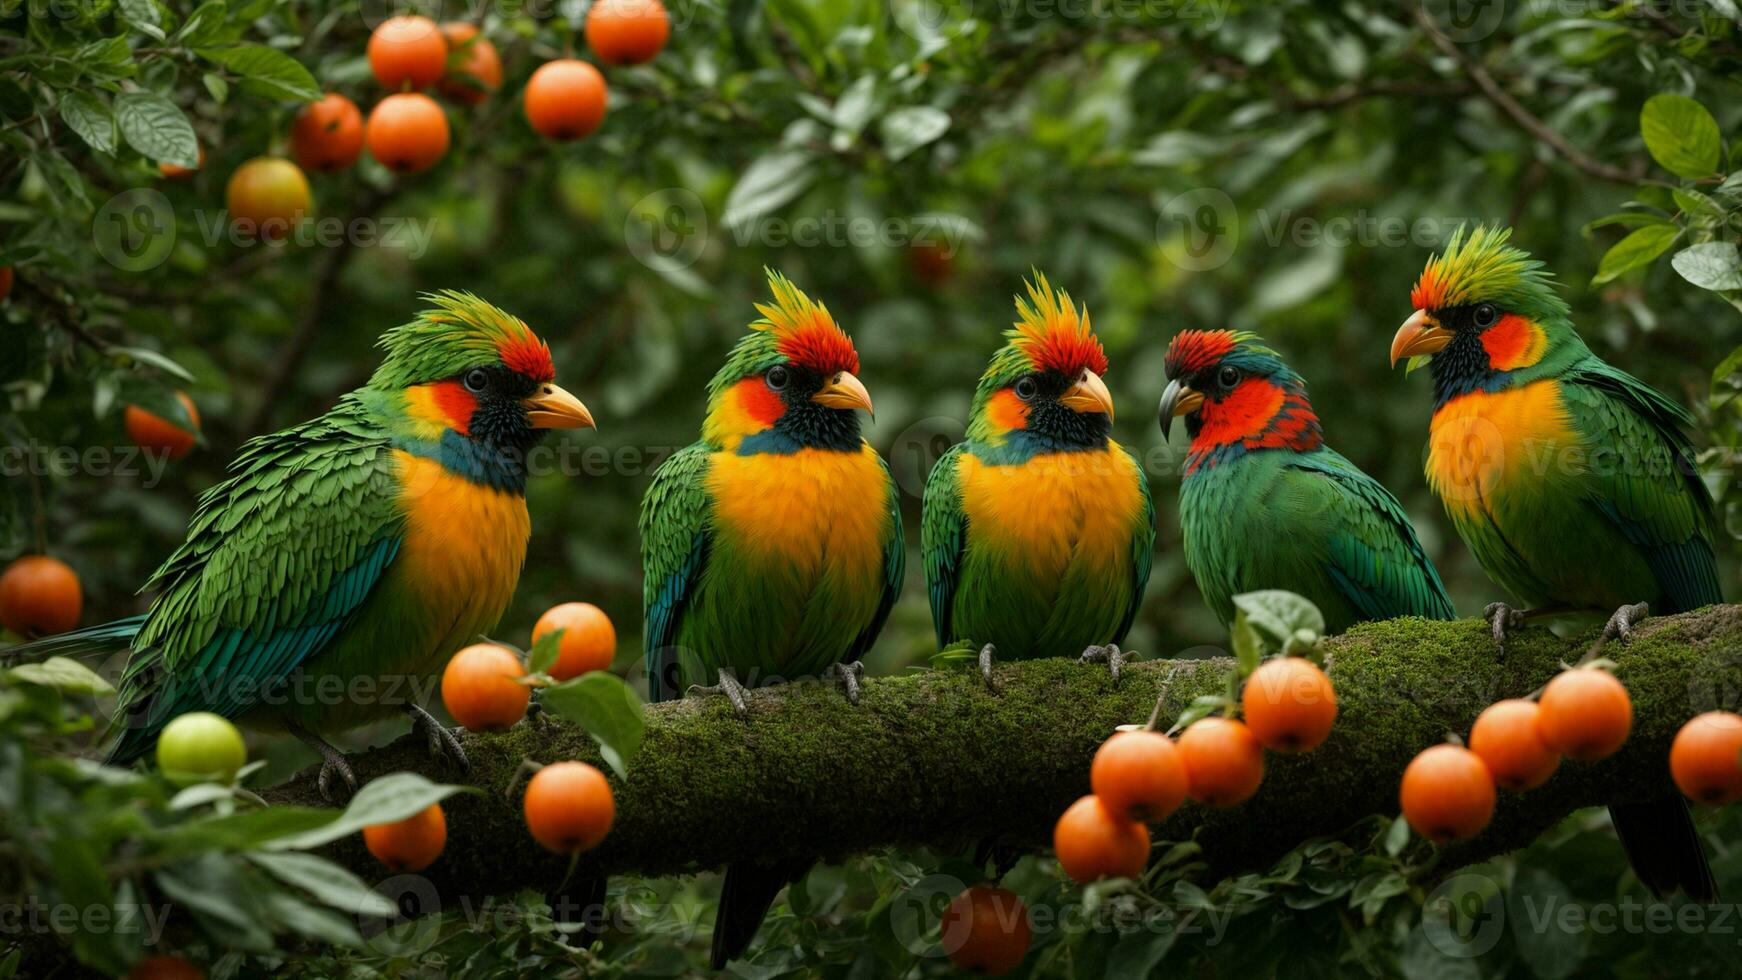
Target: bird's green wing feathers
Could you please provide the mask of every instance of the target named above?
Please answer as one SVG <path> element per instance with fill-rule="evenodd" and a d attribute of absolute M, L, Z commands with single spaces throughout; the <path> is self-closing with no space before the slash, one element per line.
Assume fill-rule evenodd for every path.
<path fill-rule="evenodd" d="M 951 619 L 956 589 L 958 584 L 966 534 L 966 515 L 962 504 L 957 476 L 957 463 L 965 447 L 959 444 L 944 454 L 929 474 L 923 498 L 921 541 L 923 562 L 933 620 L 940 649 L 954 641 Z"/>
<path fill-rule="evenodd" d="M 1141 608 L 1146 587 L 1152 569 L 1155 537 L 1156 537 L 1153 499 L 1139 458 L 1127 448 L 1137 466 L 1137 478 L 1141 489 L 1142 503 L 1139 526 L 1134 529 L 1132 544 L 1132 591 L 1129 607 L 1113 639 L 1117 643 L 1123 643 Z"/>
<path fill-rule="evenodd" d="M 888 506 L 891 519 L 890 534 L 884 545 L 883 560 L 884 582 L 879 604 L 870 623 L 856 638 L 845 659 L 849 663 L 857 661 L 871 648 L 887 621 L 904 583 L 906 566 L 906 550 L 900 502 L 900 491 L 889 470 L 887 462 L 879 457 L 887 485 Z"/>
<path fill-rule="evenodd" d="M 1613 456 L 1594 452 L 1585 468 L 1591 482 L 1591 502 L 1642 553 L 1673 608 L 1659 611 L 1683 611 L 1722 601 L 1712 542 L 1713 503 L 1694 463 L 1691 447 L 1681 428 L 1692 421 L 1684 409 L 1644 383 L 1594 357 L 1564 378 L 1561 397 L 1575 426 L 1596 446 L 1615 449 Z"/>
<path fill-rule="evenodd" d="M 1329 573 L 1339 592 L 1368 619 L 1381 620 L 1410 615 L 1443 620 L 1454 618 L 1454 609 L 1435 567 L 1421 546 L 1413 526 L 1396 498 L 1384 487 L 1335 451 L 1327 449 L 1291 460 L 1290 471 L 1313 481 L 1299 492 L 1317 498 L 1325 511 L 1322 518 L 1311 522 L 1327 534 L 1322 544 L 1330 559 Z"/>
<path fill-rule="evenodd" d="M 325 416 L 249 443 L 233 466 L 234 476 L 202 495 L 186 540 L 157 571 L 145 588 L 159 592 L 133 645 L 134 653 L 124 674 L 116 725 L 124 730 L 111 755 L 120 761 L 142 755 L 166 721 L 189 710 L 204 710 L 237 716 L 331 641 L 380 580 L 397 553 L 401 528 L 398 478 L 389 448 L 355 402 L 344 402 Z"/>
<path fill-rule="evenodd" d="M 709 448 L 698 442 L 674 454 L 656 472 L 642 502 L 639 521 L 644 573 L 644 652 L 651 698 L 656 701 L 678 696 L 672 673 L 676 655 L 675 642 L 690 591 L 699 579 L 707 561 L 710 546 L 709 505 L 705 484 L 709 463 Z"/>

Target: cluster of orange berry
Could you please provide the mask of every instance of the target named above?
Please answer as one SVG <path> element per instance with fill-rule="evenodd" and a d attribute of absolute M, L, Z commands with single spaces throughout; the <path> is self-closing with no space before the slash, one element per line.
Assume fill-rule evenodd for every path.
<path fill-rule="evenodd" d="M 1209 716 L 1189 724 L 1176 740 L 1150 729 L 1121 731 L 1103 743 L 1091 763 L 1091 793 L 1072 804 L 1055 825 L 1054 848 L 1062 867 L 1073 879 L 1085 883 L 1103 878 L 1140 877 L 1147 864 L 1152 844 L 1146 824 L 1166 820 L 1188 797 L 1207 806 L 1230 807 L 1244 802 L 1257 792 L 1263 777 L 1263 749 L 1292 755 L 1317 748 L 1329 735 L 1338 712 L 1334 687 L 1325 672 L 1303 656 L 1280 656 L 1263 663 L 1246 679 L 1240 701 L 1241 718 Z"/>

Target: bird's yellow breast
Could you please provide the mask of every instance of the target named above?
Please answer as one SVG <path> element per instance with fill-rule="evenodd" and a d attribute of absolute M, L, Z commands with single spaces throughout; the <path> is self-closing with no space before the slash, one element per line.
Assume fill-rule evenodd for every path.
<path fill-rule="evenodd" d="M 1548 476 L 1557 454 L 1580 443 L 1561 400 L 1558 382 L 1547 379 L 1499 392 L 1472 392 L 1449 401 L 1433 414 L 1425 471 L 1430 485 L 1456 520 L 1494 511 L 1496 495 L 1513 482 Z"/>
<path fill-rule="evenodd" d="M 1132 531 L 1142 513 L 1142 477 L 1133 458 L 1115 442 L 1104 451 L 1039 454 L 1018 465 L 988 465 L 968 452 L 959 457 L 957 474 L 969 533 L 982 546 L 1019 549 L 1037 576 L 1062 574 L 1074 554 L 1129 558 Z"/>
<path fill-rule="evenodd" d="M 531 525 L 524 498 L 471 482 L 447 470 L 437 461 L 398 451 L 395 458 L 401 469 L 405 531 L 396 565 L 405 568 L 408 583 L 438 619 L 453 622 L 445 640 L 471 641 L 479 631 L 492 629 L 513 596 L 523 564 Z"/>
<path fill-rule="evenodd" d="M 842 584 L 872 590 L 881 572 L 884 544 L 890 532 L 888 476 L 874 450 L 867 444 L 857 453 L 803 448 L 795 453 L 739 455 L 729 451 L 714 454 L 708 476 L 708 489 L 714 504 L 716 531 L 728 540 L 734 551 L 757 565 L 775 560 L 809 582 L 826 569 L 850 579 Z"/>

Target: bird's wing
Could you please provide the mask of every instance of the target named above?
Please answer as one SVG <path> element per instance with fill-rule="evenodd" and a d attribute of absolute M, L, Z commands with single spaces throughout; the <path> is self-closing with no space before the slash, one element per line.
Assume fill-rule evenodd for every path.
<path fill-rule="evenodd" d="M 705 483 L 710 463 L 710 449 L 698 442 L 672 455 L 656 472 L 642 502 L 639 521 L 644 573 L 644 652 L 651 698 L 656 701 L 677 697 L 676 678 L 669 673 L 674 669 L 677 654 L 675 643 L 688 600 L 705 567 L 711 544 L 710 509 Z"/>
<path fill-rule="evenodd" d="M 956 465 L 965 447 L 959 444 L 944 454 L 929 475 L 923 498 L 921 537 L 922 553 L 931 609 L 939 646 L 944 647 L 954 641 L 951 618 L 965 544 L 967 520 L 961 499 Z"/>
<path fill-rule="evenodd" d="M 900 503 L 900 491 L 889 470 L 887 462 L 879 457 L 887 487 L 888 507 L 891 519 L 890 533 L 884 545 L 883 562 L 883 588 L 877 609 L 870 623 L 856 638 L 844 659 L 849 663 L 857 661 L 870 649 L 883 628 L 903 586 L 906 566 L 906 551 Z"/>
<path fill-rule="evenodd" d="M 1132 545 L 1132 589 L 1129 606 L 1114 636 L 1114 642 L 1123 643 L 1141 608 L 1145 589 L 1152 569 L 1155 537 L 1154 511 L 1153 500 L 1141 463 L 1136 454 L 1126 449 L 1135 464 L 1142 500 L 1140 523 L 1134 530 Z"/>
<path fill-rule="evenodd" d="M 1318 517 L 1298 529 L 1305 534 L 1318 527 L 1329 562 L 1329 573 L 1338 590 L 1366 619 L 1379 620 L 1409 615 L 1441 620 L 1454 619 L 1455 611 L 1435 567 L 1420 544 L 1414 528 L 1398 501 L 1386 488 L 1335 451 L 1327 449 L 1300 456 L 1288 466 L 1293 478 L 1313 481 L 1299 490 L 1303 497 L 1322 509 Z"/>
<path fill-rule="evenodd" d="M 144 587 L 158 592 L 137 637 L 124 675 L 116 725 L 125 729 L 110 755 L 121 762 L 144 753 L 167 720 L 193 709 L 233 716 L 243 712 L 334 639 L 378 583 L 398 552 L 402 526 L 397 468 L 390 448 L 349 398 L 325 416 L 248 443 L 233 466 L 233 476 L 202 494 L 184 541 Z"/>
<path fill-rule="evenodd" d="M 1585 466 L 1594 506 L 1641 551 L 1669 601 L 1678 612 L 1722 601 L 1712 541 L 1713 502 L 1693 460 L 1693 453 L 1682 427 L 1692 422 L 1683 408 L 1631 376 L 1595 358 L 1563 379 L 1562 398 L 1575 425 L 1599 448 Z"/>

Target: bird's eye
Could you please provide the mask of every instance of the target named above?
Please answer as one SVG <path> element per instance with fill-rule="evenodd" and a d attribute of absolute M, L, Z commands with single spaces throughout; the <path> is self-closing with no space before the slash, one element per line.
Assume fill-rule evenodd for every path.
<path fill-rule="evenodd" d="M 483 368 L 475 368 L 470 370 L 464 375 L 463 382 L 466 389 L 473 393 L 479 393 L 485 390 L 489 384 L 489 375 Z"/>
<path fill-rule="evenodd" d="M 1481 303 L 1474 308 L 1473 315 L 1473 321 L 1478 328 L 1485 328 L 1493 326 L 1500 318 L 1500 310 L 1492 303 Z"/>
<path fill-rule="evenodd" d="M 1240 379 L 1240 373 L 1238 369 L 1232 366 L 1223 366 L 1218 373 L 1218 381 L 1221 386 L 1225 388 L 1231 388 L 1235 386 Z"/>
<path fill-rule="evenodd" d="M 787 368 L 781 365 L 777 365 L 766 371 L 765 382 L 771 390 L 780 391 L 788 386 L 790 379 L 790 373 Z"/>
<path fill-rule="evenodd" d="M 1014 391 L 1018 398 L 1025 402 L 1033 399 L 1038 392 L 1038 385 L 1032 377 L 1022 377 L 1015 384 Z"/>

